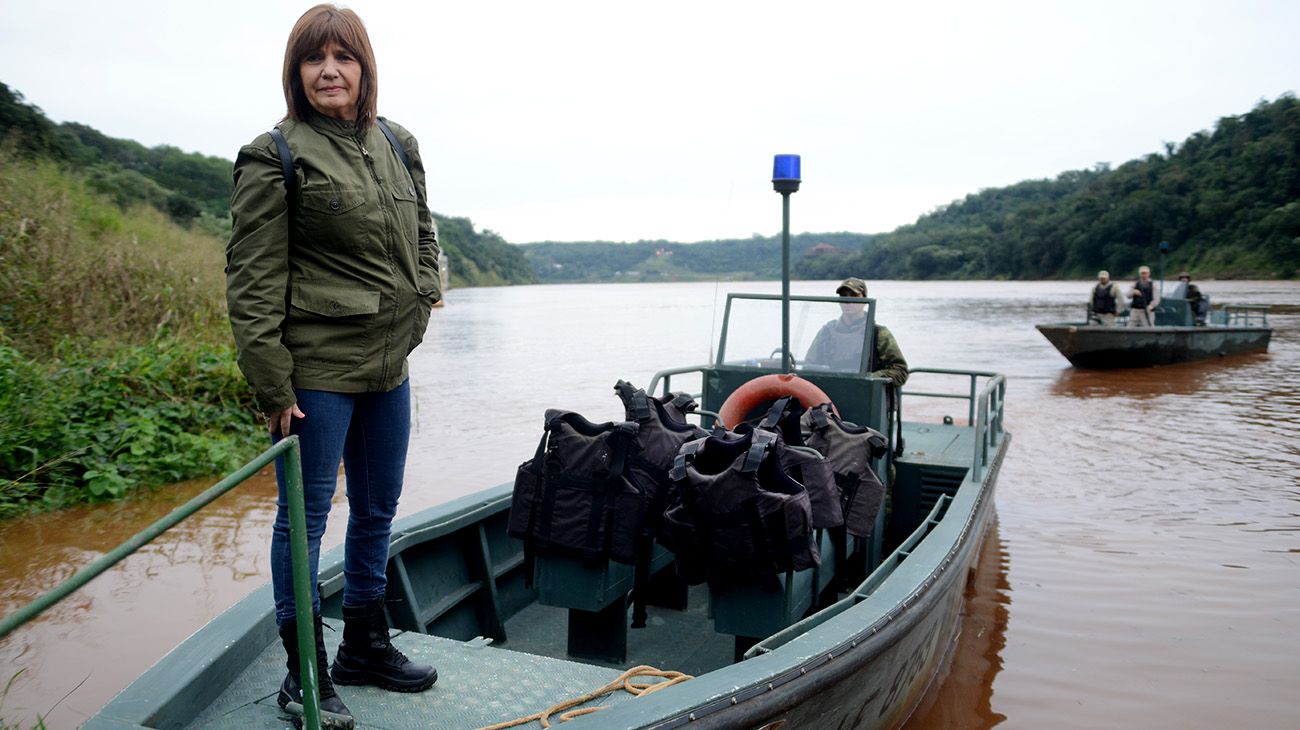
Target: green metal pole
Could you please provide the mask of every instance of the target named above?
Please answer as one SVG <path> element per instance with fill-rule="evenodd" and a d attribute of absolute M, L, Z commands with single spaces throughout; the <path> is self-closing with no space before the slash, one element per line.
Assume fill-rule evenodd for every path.
<path fill-rule="evenodd" d="M 0 621 L 0 639 L 45 611 L 169 529 L 189 517 L 245 480 L 270 463 L 280 454 L 291 450 L 297 459 L 297 437 L 291 437 L 278 443 L 235 472 L 187 502 L 89 565 L 47 593 Z"/>
<path fill-rule="evenodd" d="M 782 283 L 782 369 L 784 373 L 791 373 L 792 369 L 789 334 L 790 260 L 790 194 L 782 191 L 783 207 L 782 253 L 783 268 Z"/>
<path fill-rule="evenodd" d="M 296 614 L 299 654 L 300 684 L 302 691 L 304 729 L 319 730 L 321 725 L 319 679 L 317 675 L 314 618 L 309 572 L 309 562 L 305 510 L 305 497 L 301 466 L 301 459 L 297 436 L 289 436 L 284 441 L 292 440 L 293 446 L 284 456 L 285 479 L 289 510 L 292 577 Z"/>

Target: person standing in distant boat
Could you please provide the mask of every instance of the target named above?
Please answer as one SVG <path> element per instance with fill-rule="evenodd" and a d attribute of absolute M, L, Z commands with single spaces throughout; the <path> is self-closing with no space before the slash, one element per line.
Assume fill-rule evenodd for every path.
<path fill-rule="evenodd" d="M 1119 312 L 1122 307 L 1122 296 L 1118 284 L 1110 280 L 1108 271 L 1098 271 L 1098 282 L 1094 288 L 1088 307 L 1089 313 L 1089 324 L 1095 323 L 1105 326 L 1114 326 Z"/>
<path fill-rule="evenodd" d="M 1209 306 L 1208 299 L 1204 296 L 1196 285 L 1191 283 L 1190 273 L 1185 271 L 1180 273 L 1178 278 L 1184 287 L 1183 295 L 1191 310 L 1195 326 L 1204 326 L 1206 322 L 1206 317 Z"/>
<path fill-rule="evenodd" d="M 1148 266 L 1142 265 L 1138 271 L 1139 277 L 1128 293 L 1130 300 L 1130 310 L 1129 325 L 1134 327 L 1155 326 L 1155 310 L 1160 301 L 1160 292 L 1151 279 L 1151 272 Z"/>
<path fill-rule="evenodd" d="M 366 684 L 409 693 L 430 688 L 438 678 L 434 667 L 412 661 L 391 644 L 384 606 L 391 527 L 402 489 L 410 429 L 410 390 L 407 357 L 422 339 L 434 304 L 440 299 L 437 232 L 426 202 L 425 171 L 415 138 L 403 128 L 378 118 L 376 62 L 366 29 L 355 12 L 322 3 L 308 10 L 296 23 L 287 41 L 282 78 L 288 113 L 275 133 L 265 133 L 241 149 L 235 164 L 231 238 L 226 250 L 227 302 L 240 365 L 267 420 L 273 442 L 292 434 L 300 439 L 313 619 L 322 711 L 351 715 L 333 686 Z M 343 637 L 331 669 L 324 648 L 317 578 L 320 543 L 343 461 L 349 507 L 342 590 Z M 277 624 L 290 669 L 276 697 L 281 708 L 302 700 L 295 598 L 293 594 L 286 484 L 282 459 L 276 461 L 279 490 L 270 561 Z"/>
<path fill-rule="evenodd" d="M 865 302 L 840 302 L 841 316 L 826 323 L 817 333 L 807 352 L 805 360 L 808 364 L 820 365 L 839 372 L 860 372 L 866 323 Z M 869 372 L 872 376 L 888 378 L 900 389 L 909 377 L 908 366 L 894 337 L 886 327 L 876 324 L 874 352 L 868 363 Z M 863 279 L 851 277 L 843 281 L 836 289 L 837 296 L 866 298 L 867 288 Z"/>

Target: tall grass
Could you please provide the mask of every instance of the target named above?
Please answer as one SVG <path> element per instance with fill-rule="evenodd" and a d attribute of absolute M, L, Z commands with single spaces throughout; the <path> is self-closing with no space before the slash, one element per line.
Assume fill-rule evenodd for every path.
<path fill-rule="evenodd" d="M 9 149 L 0 151 L 0 328 L 28 354 L 49 354 L 66 339 L 104 339 L 141 344 L 161 335 L 228 341 L 221 291 L 224 259 L 222 242 L 212 235 L 179 227 L 158 210 L 144 206 L 124 212 L 105 197 L 90 192 L 84 179 L 65 173 L 55 163 L 17 160 Z"/>
<path fill-rule="evenodd" d="M 112 201 L 91 191 L 85 179 L 48 162 L 23 160 L 0 147 L 0 517 L 28 510 L 120 497 L 136 486 L 150 486 L 228 471 L 256 452 L 261 441 L 248 390 L 234 363 L 223 299 L 223 242 L 211 234 L 179 227 L 154 208 L 119 209 Z"/>

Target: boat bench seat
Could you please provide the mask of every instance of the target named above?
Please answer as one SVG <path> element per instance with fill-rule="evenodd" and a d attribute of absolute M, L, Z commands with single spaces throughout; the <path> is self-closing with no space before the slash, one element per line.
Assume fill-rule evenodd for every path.
<path fill-rule="evenodd" d="M 627 613 L 635 580 L 635 566 L 609 561 L 593 564 L 578 558 L 549 555 L 537 557 L 535 561 L 535 581 L 539 604 L 569 609 L 568 630 L 568 652 L 570 656 L 622 663 L 626 656 L 628 621 Z M 650 573 L 657 573 L 672 564 L 673 554 L 656 544 L 651 555 Z"/>
<path fill-rule="evenodd" d="M 834 582 L 836 555 L 829 532 L 820 528 L 815 534 L 821 554 L 821 565 L 807 570 L 787 572 L 776 576 L 778 587 L 764 586 L 758 581 L 710 585 L 710 599 L 715 631 L 736 636 L 737 658 L 753 644 L 799 621 L 818 603 L 818 597 Z"/>

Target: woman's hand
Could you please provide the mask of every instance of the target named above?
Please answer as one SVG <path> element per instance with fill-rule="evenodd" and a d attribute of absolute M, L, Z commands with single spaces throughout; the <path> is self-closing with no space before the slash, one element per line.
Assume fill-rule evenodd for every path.
<path fill-rule="evenodd" d="M 269 431 L 272 436 L 281 435 L 287 436 L 290 432 L 291 423 L 293 418 L 305 418 L 305 414 L 299 409 L 295 403 L 287 408 L 280 411 L 272 412 L 267 414 Z"/>

